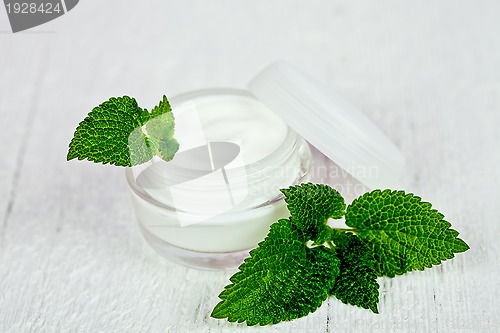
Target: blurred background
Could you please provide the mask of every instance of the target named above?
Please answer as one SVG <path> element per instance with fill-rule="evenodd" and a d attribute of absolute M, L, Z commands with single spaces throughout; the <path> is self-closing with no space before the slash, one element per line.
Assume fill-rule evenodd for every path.
<path fill-rule="evenodd" d="M 245 88 L 249 80 L 263 67 L 281 58 L 309 73 L 356 105 L 392 139 L 407 158 L 404 187 L 429 201 L 459 230 L 472 249 L 444 265 L 391 280 L 381 280 L 380 316 L 330 300 L 310 317 L 259 330 L 266 332 L 394 331 L 409 332 L 433 331 L 490 332 L 500 330 L 500 323 L 494 310 L 499 308 L 500 289 L 498 260 L 500 161 L 498 130 L 500 126 L 500 39 L 500 2 L 492 0 L 453 0 L 406 2 L 392 0 L 370 1 L 224 1 L 107 1 L 85 0 L 63 16 L 35 28 L 12 34 L 4 7 L 0 11 L 0 332 L 145 332 L 228 332 L 254 330 L 208 317 L 230 274 L 195 271 L 170 263 L 147 248 L 137 229 L 122 170 L 80 162 L 66 162 L 67 147 L 76 126 L 92 108 L 111 96 L 132 95 L 145 109 L 155 106 L 162 95 L 172 96 L 193 90 L 216 87 Z"/>

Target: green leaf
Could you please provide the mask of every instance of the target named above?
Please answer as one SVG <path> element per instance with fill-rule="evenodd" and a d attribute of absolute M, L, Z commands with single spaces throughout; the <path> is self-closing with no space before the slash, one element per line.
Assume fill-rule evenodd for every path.
<path fill-rule="evenodd" d="M 358 198 L 347 208 L 346 217 L 346 225 L 356 229 L 357 234 L 372 250 L 375 262 L 376 275 L 392 277 L 413 270 L 422 270 L 441 263 L 441 261 L 455 257 L 454 253 L 463 252 L 470 248 L 463 240 L 457 238 L 458 232 L 450 228 L 451 224 L 443 219 L 444 215 L 432 208 L 430 203 L 422 202 L 420 198 L 411 194 L 407 194 L 403 191 L 375 190 Z"/>
<path fill-rule="evenodd" d="M 346 206 L 343 197 L 334 189 L 327 185 L 319 184 L 306 183 L 280 190 L 285 196 L 285 200 L 291 215 L 291 221 L 295 224 L 314 242 L 324 229 L 322 226 L 325 224 L 328 218 L 339 219 L 344 215 Z"/>
<path fill-rule="evenodd" d="M 70 143 L 67 160 L 76 159 L 80 160 L 87 159 L 94 162 L 105 164 L 109 163 L 119 166 L 131 166 L 141 164 L 150 160 L 153 156 L 158 155 L 167 161 L 172 159 L 178 149 L 178 142 L 173 138 L 174 128 L 174 118 L 169 104 L 165 96 L 158 106 L 150 113 L 145 109 L 140 108 L 134 98 L 125 96 L 121 97 L 113 97 L 92 110 L 78 126 Z"/>
<path fill-rule="evenodd" d="M 331 240 L 334 231 L 329 225 L 325 224 L 319 226 L 319 230 L 313 242 L 313 245 L 321 245 L 330 240 Z"/>
<path fill-rule="evenodd" d="M 154 146 L 157 147 L 157 155 L 166 161 L 172 160 L 179 147 L 178 142 L 173 138 L 174 132 L 174 117 L 169 103 L 165 95 L 162 101 L 151 112 L 151 118 L 146 124 L 146 131 L 150 138 L 150 140 L 154 142 Z"/>
<path fill-rule="evenodd" d="M 379 313 L 377 308 L 379 293 L 379 285 L 377 281 L 377 276 L 373 267 L 373 256 L 369 248 L 355 235 L 351 233 L 342 233 L 334 235 L 333 240 L 337 255 L 340 260 L 340 275 L 336 278 L 334 287 L 332 289 L 331 294 L 343 302 L 349 304 L 372 310 L 375 313 Z"/>
<path fill-rule="evenodd" d="M 258 247 L 250 252 L 250 257 L 239 267 L 239 271 L 230 278 L 231 282 L 219 296 L 222 301 L 216 305 L 211 315 L 215 318 L 227 318 L 232 322 L 242 322 L 246 321 L 248 325 L 268 325 L 305 316 L 318 308 L 327 297 L 339 272 L 339 262 L 332 250 L 323 246 L 312 248 L 307 247 L 304 242 L 304 235 L 288 220 L 282 219 L 272 225 L 270 231 L 265 240 L 260 243 Z"/>

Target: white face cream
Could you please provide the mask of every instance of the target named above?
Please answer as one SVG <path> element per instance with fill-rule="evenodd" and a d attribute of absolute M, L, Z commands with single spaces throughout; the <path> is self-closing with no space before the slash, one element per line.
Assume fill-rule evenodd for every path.
<path fill-rule="evenodd" d="M 230 142 L 239 146 L 241 156 L 246 164 L 258 162 L 276 151 L 282 144 L 286 137 L 289 127 L 276 115 L 263 104 L 249 95 L 207 95 L 198 97 L 178 105 L 173 100 L 173 104 L 176 125 L 175 134 L 180 146 L 179 153 L 203 145 L 209 142 Z"/>
<path fill-rule="evenodd" d="M 306 180 L 310 161 L 310 152 L 306 142 L 263 104 L 247 93 L 235 90 L 211 90 L 181 96 L 172 100 L 172 106 L 175 117 L 175 136 L 179 143 L 180 148 L 174 159 L 168 163 L 156 158 L 146 164 L 127 170 L 127 176 L 137 217 L 146 240 L 160 253 L 175 257 L 188 265 L 207 268 L 237 266 L 241 258 L 228 261 L 227 255 L 248 250 L 256 246 L 267 234 L 270 224 L 289 215 L 279 190 Z"/>

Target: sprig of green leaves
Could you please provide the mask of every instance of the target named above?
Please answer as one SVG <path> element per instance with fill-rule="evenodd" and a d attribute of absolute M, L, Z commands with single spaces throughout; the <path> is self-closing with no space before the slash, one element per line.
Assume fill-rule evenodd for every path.
<path fill-rule="evenodd" d="M 173 158 L 179 147 L 178 143 L 174 137 L 174 117 L 169 103 L 165 95 L 160 103 L 150 112 L 139 107 L 135 99 L 127 96 L 114 97 L 94 108 L 78 126 L 69 145 L 67 160 L 76 159 L 82 160 L 86 159 L 93 162 L 128 167 L 144 163 L 156 155 L 168 162 Z"/>
<path fill-rule="evenodd" d="M 444 220 L 444 216 L 418 197 L 401 191 L 377 190 L 364 194 L 347 207 L 341 195 L 334 189 L 326 185 L 307 183 L 282 190 L 291 215 L 290 219 L 282 219 L 272 225 L 268 235 L 241 265 L 238 272 L 231 277 L 231 282 L 219 296 L 221 300 L 210 315 L 215 318 L 226 318 L 232 322 L 245 322 L 249 325 L 267 325 L 304 316 L 318 308 L 328 295 L 332 295 L 343 302 L 378 312 L 378 276 L 392 277 L 413 270 L 419 270 L 439 264 L 444 260 L 453 258 L 454 253 L 464 252 L 470 247 L 458 237 L 458 232 L 449 228 L 451 224 Z M 326 224 L 329 218 L 340 219 L 345 215 L 346 224 L 352 229 L 332 228 Z"/>

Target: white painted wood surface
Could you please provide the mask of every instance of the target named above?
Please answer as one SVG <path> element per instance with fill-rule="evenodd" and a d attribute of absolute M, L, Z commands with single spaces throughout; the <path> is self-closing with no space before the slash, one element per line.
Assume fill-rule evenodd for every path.
<path fill-rule="evenodd" d="M 259 1 L 146 1 L 135 2 L 86 0 L 61 18 L 23 33 L 12 35 L 3 7 L 0 12 L 0 332 L 466 332 L 499 332 L 500 249 L 498 241 L 500 234 L 500 158 L 499 147 L 500 109 L 500 2 L 494 0 L 464 1 L 305 1 L 291 0 Z M 170 96 L 195 89 L 221 86 L 241 88 L 261 68 L 276 59 L 285 59 L 310 73 L 355 103 L 395 141 L 408 158 L 405 188 L 422 196 L 445 214 L 472 249 L 442 266 L 392 279 L 381 279 L 380 315 L 330 300 L 309 317 L 269 327 L 251 328 L 208 317 L 231 273 L 190 270 L 169 262 L 154 253 L 143 241 L 136 226 L 122 170 L 83 162 L 65 162 L 66 148 L 76 126 L 91 108 L 112 95 L 133 94 L 144 107 L 152 107 L 163 93 Z"/>

